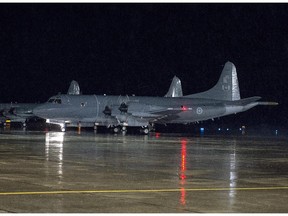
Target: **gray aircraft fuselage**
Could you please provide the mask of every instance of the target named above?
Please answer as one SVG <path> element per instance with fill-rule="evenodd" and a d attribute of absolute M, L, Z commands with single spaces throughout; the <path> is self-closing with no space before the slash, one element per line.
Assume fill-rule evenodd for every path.
<path fill-rule="evenodd" d="M 162 117 L 160 122 L 167 123 L 184 123 L 200 121 L 229 114 L 226 108 L 229 104 L 229 101 L 224 101 L 204 99 L 174 98 L 161 97 L 119 96 L 86 95 L 77 96 L 76 95 L 58 95 L 51 98 L 59 99 L 62 104 L 51 102 L 38 107 L 36 111 L 33 111 L 39 116 L 48 119 L 53 119 L 65 121 L 69 121 L 69 119 L 73 119 L 75 121 L 91 122 L 92 123 L 115 116 L 119 117 L 124 116 L 134 116 L 132 117 L 149 120 L 154 119 L 158 122 L 157 118 Z M 127 113 L 123 113 L 118 109 L 123 102 L 128 105 L 128 109 Z M 105 115 L 104 110 L 107 105 L 111 110 L 111 115 Z M 40 111 L 42 107 L 45 108 L 41 111 Z"/>
<path fill-rule="evenodd" d="M 224 67 L 218 82 L 215 86 L 207 91 L 195 94 L 183 96 L 182 93 L 181 84 L 176 88 L 178 96 L 174 97 L 166 97 L 168 95 L 172 96 L 171 89 L 165 97 L 132 96 L 117 96 L 95 95 L 57 95 L 50 98 L 47 102 L 40 106 L 36 107 L 33 111 L 35 115 L 45 119 L 48 122 L 60 125 L 63 130 L 67 126 L 76 126 L 80 123 L 87 126 L 100 125 L 109 127 L 126 126 L 148 127 L 156 123 L 181 123 L 183 124 L 202 121 L 245 111 L 259 105 L 277 105 L 277 103 L 271 102 L 259 102 L 260 97 L 257 96 L 243 99 L 240 98 L 240 93 L 236 69 L 233 63 L 227 62 Z"/>

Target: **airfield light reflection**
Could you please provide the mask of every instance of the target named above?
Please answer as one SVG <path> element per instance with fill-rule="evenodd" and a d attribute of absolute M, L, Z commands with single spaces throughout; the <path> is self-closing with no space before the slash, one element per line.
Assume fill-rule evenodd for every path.
<path fill-rule="evenodd" d="M 186 139 L 182 139 L 181 142 L 181 172 L 180 176 L 181 180 L 187 179 L 186 178 L 185 172 L 186 170 L 186 163 L 187 151 L 186 147 L 187 141 Z"/>
<path fill-rule="evenodd" d="M 229 156 L 230 164 L 229 181 L 229 185 L 230 189 L 229 192 L 229 196 L 230 206 L 233 206 L 235 202 L 235 199 L 237 192 L 235 189 L 237 186 L 237 181 L 238 177 L 237 172 L 237 165 L 236 144 L 237 144 L 235 139 L 232 146 L 231 144 L 232 149 L 233 147 L 232 151 Z"/>
<path fill-rule="evenodd" d="M 155 135 L 156 138 L 160 138 L 160 133 L 158 131 Z"/>
<path fill-rule="evenodd" d="M 233 154 L 230 154 L 230 169 L 229 178 L 230 182 L 229 187 L 230 185 L 230 191 L 229 195 L 231 198 L 235 196 L 236 191 L 234 189 L 236 186 L 237 174 L 235 170 L 236 166 L 236 157 L 235 153 L 231 153 Z"/>
<path fill-rule="evenodd" d="M 187 140 L 185 139 L 181 139 L 181 158 L 180 171 L 180 175 L 179 175 L 181 187 L 181 192 L 180 201 L 181 205 L 185 206 L 186 204 L 186 192 L 185 188 L 186 178 L 186 174 L 185 174 L 187 167 L 186 169 L 187 152 L 187 147 L 186 149 L 187 144 Z"/>
<path fill-rule="evenodd" d="M 57 161 L 58 165 L 57 168 L 57 173 L 60 179 L 61 180 L 63 176 L 63 151 L 64 133 L 62 132 L 47 132 L 45 136 L 45 154 L 46 160 L 47 162 L 54 159 L 55 155 L 57 156 Z"/>

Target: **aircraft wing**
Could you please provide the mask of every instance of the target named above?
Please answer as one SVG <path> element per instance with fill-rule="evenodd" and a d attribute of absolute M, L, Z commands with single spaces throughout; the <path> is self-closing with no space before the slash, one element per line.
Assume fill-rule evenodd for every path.
<path fill-rule="evenodd" d="M 123 122 L 128 122 L 129 125 L 139 125 L 137 126 L 147 125 L 150 121 L 150 123 L 155 122 L 159 122 L 160 124 L 160 121 L 165 119 L 166 122 L 169 119 L 173 119 L 178 118 L 177 114 L 183 111 L 183 110 L 175 108 L 168 108 L 165 106 L 134 102 L 132 100 L 131 102 L 127 102 L 125 105 L 121 104 L 120 107 L 117 105 L 112 106 L 113 110 L 119 110 L 122 112 L 118 112 L 120 111 L 114 113 L 112 112 L 111 118 L 114 117 L 116 118 L 118 122 L 122 123 Z"/>
<path fill-rule="evenodd" d="M 167 109 L 165 110 L 153 112 L 154 116 L 155 115 L 157 116 L 149 121 L 151 122 L 156 123 L 165 123 L 165 122 L 174 120 L 179 118 L 180 117 L 176 114 L 178 114 L 184 111 L 181 110 L 179 109 Z"/>

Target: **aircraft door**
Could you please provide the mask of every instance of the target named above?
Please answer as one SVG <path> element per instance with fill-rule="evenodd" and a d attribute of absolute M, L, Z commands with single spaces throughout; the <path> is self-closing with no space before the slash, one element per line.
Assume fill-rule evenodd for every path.
<path fill-rule="evenodd" d="M 95 113 L 96 111 L 96 117 L 98 117 L 99 113 L 99 103 L 98 99 L 96 95 L 94 95 L 96 108 Z"/>

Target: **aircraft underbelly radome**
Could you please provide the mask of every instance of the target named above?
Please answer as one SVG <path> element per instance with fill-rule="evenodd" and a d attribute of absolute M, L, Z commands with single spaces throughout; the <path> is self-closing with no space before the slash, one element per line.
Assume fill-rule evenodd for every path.
<path fill-rule="evenodd" d="M 261 98 L 257 96 L 241 99 L 236 69 L 233 63 L 227 62 L 224 67 L 218 82 L 215 86 L 207 91 L 195 94 L 183 96 L 182 92 L 181 81 L 176 77 L 174 77 L 168 92 L 164 97 L 132 96 L 117 96 L 95 95 L 57 95 L 50 98 L 48 102 L 34 109 L 34 114 L 42 118 L 45 118 L 47 122 L 58 124 L 62 126 L 76 126 L 79 122 L 84 123 L 89 126 L 97 125 L 101 125 L 109 127 L 125 126 L 136 126 L 147 127 L 156 123 L 183 123 L 183 124 L 202 121 L 245 111 L 259 105 L 278 105 L 274 102 L 258 102 Z"/>

